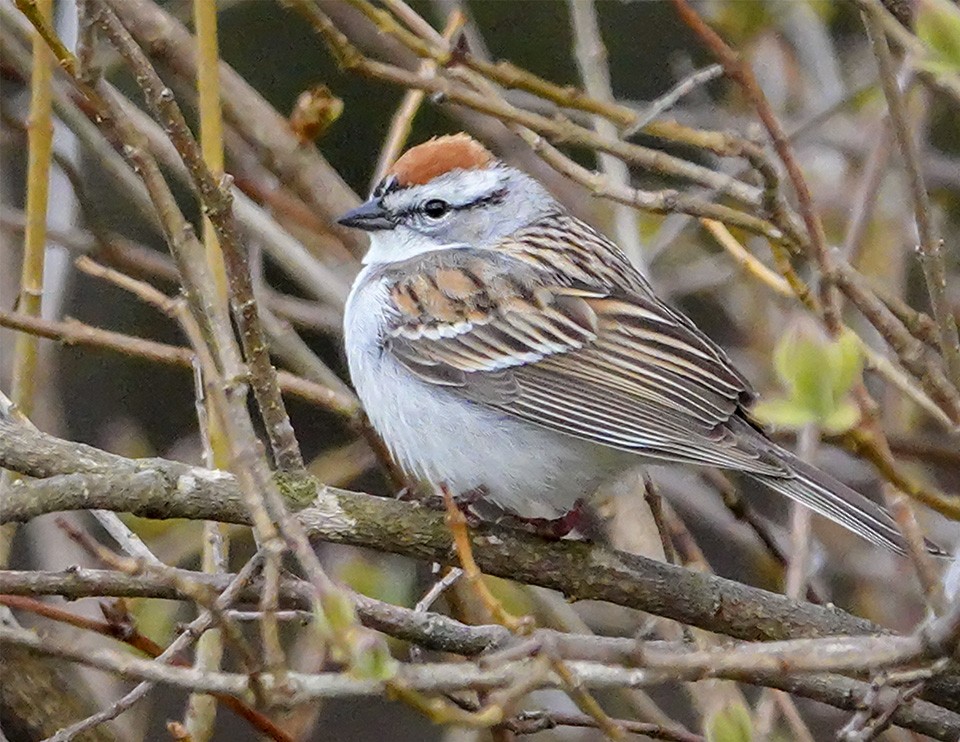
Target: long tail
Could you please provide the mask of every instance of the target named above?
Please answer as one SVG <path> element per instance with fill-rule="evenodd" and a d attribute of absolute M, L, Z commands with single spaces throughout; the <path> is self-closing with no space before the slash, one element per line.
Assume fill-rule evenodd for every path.
<path fill-rule="evenodd" d="M 866 540 L 900 554 L 906 554 L 906 544 L 895 521 L 884 508 L 825 473 L 801 460 L 792 454 L 778 447 L 777 453 L 793 473 L 794 477 L 778 477 L 759 475 L 748 475 L 756 481 L 808 507 L 817 513 L 843 526 Z M 944 551 L 928 540 L 926 546 L 929 552 L 936 555 L 947 555 Z"/>

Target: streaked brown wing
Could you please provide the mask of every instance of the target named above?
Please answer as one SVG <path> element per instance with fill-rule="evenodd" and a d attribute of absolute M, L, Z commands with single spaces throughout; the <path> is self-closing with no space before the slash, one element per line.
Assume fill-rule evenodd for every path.
<path fill-rule="evenodd" d="M 784 467 L 765 456 L 760 444 L 754 449 L 735 432 L 747 424 L 739 413 L 753 392 L 720 349 L 685 319 L 664 305 L 640 285 L 622 285 L 612 289 L 589 285 L 582 270 L 575 283 L 568 280 L 571 270 L 552 271 L 543 255 L 527 260 L 520 255 L 523 233 L 508 249 L 494 251 L 450 250 L 418 259 L 417 271 L 399 276 L 391 289 L 394 321 L 385 341 L 386 349 L 421 379 L 533 423 L 613 447 L 662 458 L 742 469 L 757 473 L 782 474 Z"/>

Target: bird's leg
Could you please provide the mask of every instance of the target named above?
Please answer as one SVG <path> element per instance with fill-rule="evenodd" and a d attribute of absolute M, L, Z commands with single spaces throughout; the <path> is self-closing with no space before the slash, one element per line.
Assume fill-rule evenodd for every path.
<path fill-rule="evenodd" d="M 556 518 L 523 517 L 509 512 L 497 520 L 500 523 L 536 534 L 544 538 L 559 540 L 570 534 L 574 530 L 585 524 L 589 519 L 589 515 L 586 510 L 586 502 L 582 499 L 578 499 L 571 510 Z"/>
<path fill-rule="evenodd" d="M 489 496 L 486 487 L 480 486 L 452 496 L 455 504 L 467 520 L 469 527 L 475 527 L 484 521 L 472 510 L 472 506 Z M 403 498 L 414 501 L 425 507 L 435 510 L 445 510 L 445 500 L 442 494 L 432 493 L 422 497 L 418 497 L 414 494 L 407 492 Z M 440 491 L 449 490 L 445 485 L 440 485 Z"/>
<path fill-rule="evenodd" d="M 453 538 L 453 545 L 462 566 L 463 576 L 487 609 L 494 621 L 506 627 L 515 634 L 521 635 L 530 634 L 535 626 L 532 616 L 515 616 L 508 612 L 490 590 L 483 580 L 483 576 L 473 556 L 473 550 L 468 530 L 468 523 L 461 506 L 456 503 L 452 493 L 445 485 L 441 485 L 440 490 L 444 498 L 446 513 L 445 521 Z"/>
<path fill-rule="evenodd" d="M 459 508 L 463 510 L 489 497 L 489 490 L 482 485 L 455 496 L 454 499 Z"/>

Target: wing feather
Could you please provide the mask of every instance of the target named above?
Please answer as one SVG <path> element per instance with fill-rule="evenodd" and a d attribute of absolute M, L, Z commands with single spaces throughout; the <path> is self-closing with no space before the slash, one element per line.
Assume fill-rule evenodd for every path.
<path fill-rule="evenodd" d="M 685 317 L 658 300 L 645 280 L 613 244 L 570 215 L 556 213 L 492 249 L 452 249 L 423 254 L 385 271 L 391 310 L 382 335 L 383 349 L 419 378 L 470 401 L 551 430 L 654 458 L 739 470 L 877 543 L 903 552 L 900 535 L 879 506 L 773 445 L 752 423 L 745 409 L 755 394 L 724 353 Z"/>
<path fill-rule="evenodd" d="M 539 418 L 548 414 L 548 408 L 556 426 L 558 413 L 567 432 L 615 447 L 664 459 L 734 468 L 758 474 L 784 475 L 785 468 L 767 455 L 764 448 L 745 445 L 728 426 L 694 430 L 688 427 L 688 421 L 669 408 L 630 398 L 618 392 L 594 388 L 584 384 L 575 385 L 543 373 L 537 368 L 529 368 L 515 374 L 520 386 L 520 398 L 509 407 L 513 413 L 532 422 L 540 422 Z"/>
<path fill-rule="evenodd" d="M 597 276 L 595 285 L 571 282 L 544 269 L 552 263 L 543 255 L 524 259 L 522 237 L 497 251 L 443 251 L 421 258 L 417 271 L 400 273 L 393 288 L 393 319 L 384 347 L 422 380 L 448 388 L 466 398 L 542 426 L 607 445 L 661 458 L 734 467 L 761 474 L 779 474 L 783 469 L 757 451 L 743 450 L 727 427 L 753 392 L 718 347 L 648 291 L 644 282 L 603 285 L 610 276 Z M 544 251 L 542 240 L 532 240 L 526 249 Z M 588 265 L 579 263 L 576 275 L 586 277 Z M 623 277 L 636 275 L 625 263 Z"/>

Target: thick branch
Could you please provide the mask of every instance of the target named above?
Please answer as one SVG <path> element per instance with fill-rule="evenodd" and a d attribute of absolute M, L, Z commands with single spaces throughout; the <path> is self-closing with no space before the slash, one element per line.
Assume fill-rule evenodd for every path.
<path fill-rule="evenodd" d="M 879 632 L 881 628 L 845 613 L 795 601 L 731 581 L 573 541 L 549 542 L 509 529 L 483 525 L 472 532 L 479 565 L 487 573 L 561 590 L 573 599 L 600 599 L 643 610 L 742 639 L 779 639 L 849 633 L 856 634 Z M 25 521 L 42 513 L 101 508 L 156 518 L 180 518 L 249 524 L 250 520 L 234 478 L 228 474 L 159 459 L 132 460 L 88 449 L 0 420 L 0 465 L 40 479 L 20 482 L 6 492 L 1 522 Z M 297 514 L 314 539 L 359 546 L 369 546 L 415 558 L 450 563 L 454 560 L 449 533 L 441 514 L 409 503 L 320 486 L 313 492 L 287 493 L 302 501 L 313 501 Z"/>
<path fill-rule="evenodd" d="M 361 595 L 352 596 L 363 624 L 424 648 L 472 657 L 526 642 L 549 644 L 563 658 L 663 669 L 692 680 L 735 672 L 753 671 L 794 673 L 815 672 L 860 673 L 909 666 L 950 654 L 960 631 L 960 604 L 910 636 L 877 635 L 829 637 L 769 642 L 729 643 L 721 648 L 702 649 L 678 642 L 648 641 L 537 629 L 526 639 L 519 639 L 502 625 L 467 625 L 444 615 L 398 606 Z M 0 602 L 10 605 L 5 596 L 33 597 L 52 594 L 72 600 L 101 596 L 193 600 L 183 585 L 202 586 L 221 594 L 230 588 L 237 576 L 171 568 L 166 572 L 152 571 L 134 574 L 102 569 L 73 568 L 57 572 L 0 570 Z M 279 582 L 278 600 L 281 607 L 308 613 L 311 607 L 310 587 L 298 578 L 286 577 Z M 257 603 L 264 587 L 262 577 L 246 582 L 234 595 L 235 604 Z"/>
<path fill-rule="evenodd" d="M 100 596 L 151 598 L 169 600 L 192 600 L 191 596 L 183 592 L 182 584 L 204 585 L 220 595 L 237 576 L 230 574 L 210 574 L 174 568 L 167 573 L 150 572 L 134 575 L 111 570 L 76 568 L 57 572 L 0 570 L 0 595 L 18 595 L 25 596 L 58 595 L 70 600 Z M 353 598 L 360 618 L 368 627 L 432 650 L 473 656 L 505 644 L 513 637 L 505 628 L 493 625 L 469 626 L 446 616 L 415 611 L 356 594 Z M 279 604 L 281 608 L 311 611 L 313 607 L 309 586 L 299 579 L 283 578 L 280 583 Z M 608 659 L 613 651 L 621 658 L 630 652 L 634 644 L 630 639 L 591 638 L 592 659 L 597 659 L 597 652 Z M 262 579 L 249 581 L 236 597 L 236 604 L 258 604 L 263 588 Z M 562 643 L 568 635 L 550 632 L 552 639 Z"/>
<path fill-rule="evenodd" d="M 494 526 L 475 528 L 472 541 L 478 564 L 485 573 L 558 590 L 573 600 L 602 600 L 656 614 L 714 632 L 745 640 L 773 640 L 834 635 L 884 633 L 881 627 L 837 609 L 805 603 L 736 582 L 580 542 L 548 542 L 525 533 Z M 0 521 L 21 521 L 52 511 L 100 508 L 129 512 L 145 517 L 203 519 L 248 524 L 250 520 L 235 482 L 230 475 L 159 459 L 128 460 L 0 421 L 0 465 L 43 480 L 20 483 L 7 492 Z M 317 485 L 315 490 L 287 492 L 288 496 L 310 504 L 298 514 L 312 539 L 372 548 L 428 561 L 454 563 L 450 537 L 441 514 L 411 504 Z M 927 698 L 954 710 L 960 709 L 960 678 L 951 675 L 931 683 Z"/>

